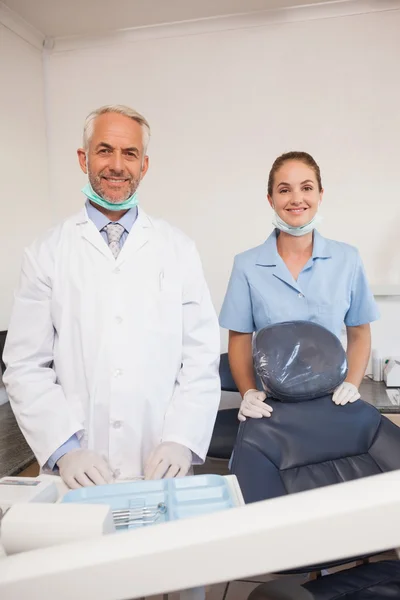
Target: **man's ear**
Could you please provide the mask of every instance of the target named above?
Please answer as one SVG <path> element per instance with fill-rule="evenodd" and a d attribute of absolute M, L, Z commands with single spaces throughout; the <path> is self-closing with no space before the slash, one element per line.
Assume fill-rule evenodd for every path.
<path fill-rule="evenodd" d="M 77 151 L 78 158 L 81 169 L 86 175 L 88 171 L 87 166 L 87 159 L 85 150 L 83 148 L 79 148 Z"/>

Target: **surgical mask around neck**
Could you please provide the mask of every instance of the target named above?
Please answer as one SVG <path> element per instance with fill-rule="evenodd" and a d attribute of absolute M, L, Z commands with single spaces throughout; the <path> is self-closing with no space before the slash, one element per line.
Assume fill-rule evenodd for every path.
<path fill-rule="evenodd" d="M 126 200 L 120 203 L 113 203 L 106 200 L 100 197 L 93 189 L 89 181 L 81 190 L 86 196 L 89 200 L 102 207 L 106 209 L 111 211 L 115 211 L 128 210 L 138 205 L 137 191 Z"/>
<path fill-rule="evenodd" d="M 296 237 L 300 237 L 312 232 L 315 228 L 323 219 L 317 212 L 315 215 L 309 222 L 301 226 L 291 226 L 281 219 L 274 209 L 274 217 L 272 221 L 273 226 L 283 232 Z"/>

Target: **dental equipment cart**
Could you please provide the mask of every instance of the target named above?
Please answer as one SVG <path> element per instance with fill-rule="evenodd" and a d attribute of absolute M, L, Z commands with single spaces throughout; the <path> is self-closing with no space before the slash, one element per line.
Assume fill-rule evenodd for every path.
<path fill-rule="evenodd" d="M 142 481 L 122 482 L 104 486 L 87 487 L 67 492 L 60 501 L 64 503 L 107 504 L 111 507 L 115 526 L 117 531 L 127 530 L 154 525 L 169 521 L 179 520 L 225 510 L 244 505 L 244 501 L 237 480 L 235 476 L 204 475 L 197 475 L 183 478 L 169 479 L 154 481 Z M 180 600 L 204 600 L 206 590 L 202 587 L 180 592 Z"/>

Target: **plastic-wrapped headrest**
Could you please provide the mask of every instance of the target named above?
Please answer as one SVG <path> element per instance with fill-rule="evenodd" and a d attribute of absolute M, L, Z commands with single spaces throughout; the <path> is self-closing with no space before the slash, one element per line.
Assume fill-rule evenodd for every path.
<path fill-rule="evenodd" d="M 269 326 L 256 333 L 253 340 L 253 353 L 255 369 L 264 387 L 273 398 L 289 402 L 296 402 L 314 399 L 332 393 L 334 389 L 344 381 L 347 374 L 347 361 L 345 352 L 339 339 L 332 333 L 320 325 L 307 321 L 290 321 Z"/>

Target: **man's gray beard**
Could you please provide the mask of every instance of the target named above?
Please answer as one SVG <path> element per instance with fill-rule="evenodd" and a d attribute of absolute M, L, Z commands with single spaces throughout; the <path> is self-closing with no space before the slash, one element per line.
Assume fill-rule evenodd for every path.
<path fill-rule="evenodd" d="M 124 202 L 134 194 L 139 186 L 140 182 L 140 177 L 139 179 L 131 178 L 130 187 L 128 191 L 123 198 L 117 199 L 109 197 L 106 192 L 102 188 L 101 180 L 102 181 L 101 176 L 96 176 L 92 174 L 90 170 L 88 172 L 88 177 L 91 185 L 96 194 L 106 201 L 114 204 L 118 204 Z"/>

